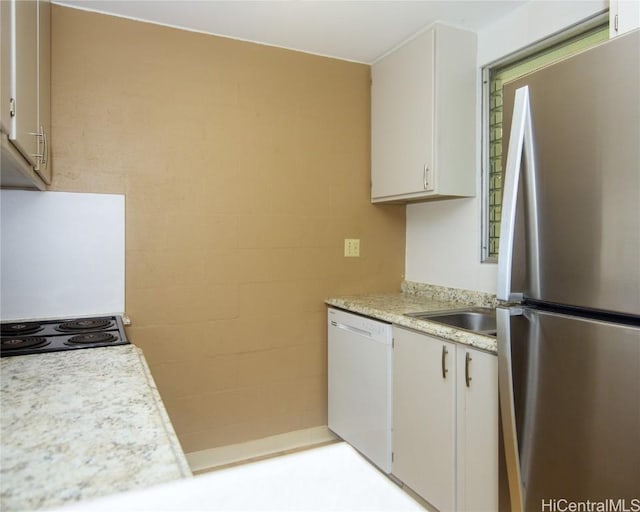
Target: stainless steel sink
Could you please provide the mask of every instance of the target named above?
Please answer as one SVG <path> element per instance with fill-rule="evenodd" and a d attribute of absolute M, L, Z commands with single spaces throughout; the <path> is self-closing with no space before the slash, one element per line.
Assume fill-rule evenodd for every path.
<path fill-rule="evenodd" d="M 475 333 L 489 335 L 495 335 L 496 331 L 496 321 L 495 310 L 490 308 L 468 308 L 470 309 L 433 312 L 428 312 L 408 313 L 404 315 L 426 321 L 439 323 Z"/>

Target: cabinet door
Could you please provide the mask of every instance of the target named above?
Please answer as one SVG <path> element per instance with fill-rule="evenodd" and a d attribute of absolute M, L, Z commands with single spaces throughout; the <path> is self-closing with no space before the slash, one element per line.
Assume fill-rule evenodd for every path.
<path fill-rule="evenodd" d="M 393 379 L 393 451 L 392 473 L 426 500 L 441 511 L 453 511 L 455 504 L 455 380 L 456 376 L 455 345 L 401 328 L 394 328 Z"/>
<path fill-rule="evenodd" d="M 371 115 L 371 147 L 372 199 L 414 193 L 431 189 L 434 183 L 425 184 L 425 167 L 433 170 L 434 76 L 434 31 L 430 30 L 384 58 L 372 66 Z"/>
<path fill-rule="evenodd" d="M 640 28 L 640 2 L 631 0 L 610 0 L 609 19 L 610 17 L 609 30 L 609 37 L 612 38 L 638 28 Z"/>
<path fill-rule="evenodd" d="M 36 170 L 47 184 L 51 184 L 51 164 L 50 145 L 51 123 L 50 105 L 51 85 L 51 38 L 50 19 L 51 7 L 48 0 L 37 0 L 38 10 L 38 71 L 37 78 L 38 100 L 38 132 L 42 134 L 38 141 L 38 153 L 43 156 L 37 160 Z"/>
<path fill-rule="evenodd" d="M 11 88 L 11 39 L 12 35 L 11 18 L 11 3 L 8 1 L 0 1 L 0 67 L 1 71 L 0 76 L 0 128 L 3 133 L 9 134 L 11 130 L 10 108 Z"/>
<path fill-rule="evenodd" d="M 15 118 L 10 137 L 23 155 L 35 167 L 39 143 L 36 134 L 38 130 L 37 103 L 37 7 L 37 0 L 13 0 L 11 3 L 13 11 L 14 23 L 15 58 L 13 66 L 15 66 L 14 86 L 12 90 L 12 96 L 15 101 Z"/>
<path fill-rule="evenodd" d="M 457 503 L 459 512 L 495 512 L 498 508 L 498 407 L 497 356 L 459 346 L 457 354 L 458 377 L 457 452 Z"/>

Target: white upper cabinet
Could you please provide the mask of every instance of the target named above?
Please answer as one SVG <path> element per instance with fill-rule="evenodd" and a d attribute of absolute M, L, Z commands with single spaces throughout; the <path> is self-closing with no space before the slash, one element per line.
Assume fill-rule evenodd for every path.
<path fill-rule="evenodd" d="M 14 35 L 13 39 L 14 47 L 14 58 L 12 67 L 14 71 L 14 78 L 11 91 L 10 115 L 13 120 L 10 131 L 9 137 L 33 167 L 37 164 L 37 160 L 39 142 L 36 134 L 38 130 L 38 121 L 37 104 L 38 100 L 37 63 L 38 52 L 37 19 L 38 6 L 36 0 L 15 0 L 12 2 Z"/>
<path fill-rule="evenodd" d="M 11 126 L 11 121 L 9 109 L 10 105 L 12 82 L 12 75 L 10 68 L 12 64 L 10 47 L 11 45 L 12 33 L 11 18 L 12 16 L 11 3 L 7 1 L 1 1 L 0 4 L 0 101 L 0 130 L 5 134 L 9 133 Z"/>
<path fill-rule="evenodd" d="M 438 23 L 372 65 L 371 132 L 372 202 L 423 200 L 433 198 L 474 196 L 476 187 L 475 158 L 476 76 L 476 34 Z"/>
<path fill-rule="evenodd" d="M 38 54 L 37 58 L 38 68 L 37 82 L 38 94 L 38 120 L 37 125 L 38 141 L 40 145 L 38 151 L 41 157 L 37 159 L 35 168 L 38 173 L 47 184 L 51 183 L 52 171 L 50 149 L 51 117 L 51 6 L 48 0 L 38 0 Z"/>
<path fill-rule="evenodd" d="M 5 187 L 42 188 L 51 181 L 50 150 L 49 146 L 50 134 L 50 5 L 48 0 L 3 0 L 0 14 L 1 34 L 2 86 L 0 116 L 0 125 L 2 132 L 2 159 L 3 169 L 1 185 Z"/>
<path fill-rule="evenodd" d="M 612 38 L 638 28 L 640 28 L 640 1 L 636 0 L 610 0 L 609 21 L 609 37 Z"/>

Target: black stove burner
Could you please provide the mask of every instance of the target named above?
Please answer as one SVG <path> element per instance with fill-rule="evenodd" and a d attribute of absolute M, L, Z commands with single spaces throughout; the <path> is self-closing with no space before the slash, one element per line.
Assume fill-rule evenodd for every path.
<path fill-rule="evenodd" d="M 65 322 L 56 327 L 56 330 L 63 332 L 77 332 L 99 330 L 107 329 L 113 326 L 113 322 L 109 319 L 102 318 L 92 319 L 86 318 L 88 319 L 82 319 Z"/>
<path fill-rule="evenodd" d="M 109 316 L 24 321 L 16 321 L 0 323 L 2 329 L 0 357 L 16 356 L 49 352 L 57 352 L 98 347 L 112 347 L 129 344 L 121 317 L 115 315 Z"/>
<path fill-rule="evenodd" d="M 1 347 L 3 351 L 7 351 L 24 349 L 28 348 L 45 346 L 49 343 L 46 338 L 42 337 L 26 336 L 24 337 L 20 337 L 6 338 L 1 340 Z"/>
<path fill-rule="evenodd" d="M 64 343 L 69 344 L 83 344 L 106 343 L 116 342 L 118 338 L 112 334 L 107 332 L 101 332 L 97 333 L 91 333 L 81 334 L 71 337 Z"/>
<path fill-rule="evenodd" d="M 43 329 L 42 325 L 37 322 L 19 322 L 15 323 L 2 324 L 0 331 L 3 336 L 14 336 L 27 335 L 35 333 Z"/>

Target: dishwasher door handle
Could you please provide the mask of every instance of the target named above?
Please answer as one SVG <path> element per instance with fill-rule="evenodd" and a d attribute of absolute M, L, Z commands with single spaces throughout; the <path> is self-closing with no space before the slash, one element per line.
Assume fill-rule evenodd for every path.
<path fill-rule="evenodd" d="M 331 325 L 339 329 L 343 330 L 362 336 L 369 338 L 372 338 L 372 333 L 368 331 L 352 326 L 333 321 L 331 321 Z"/>

